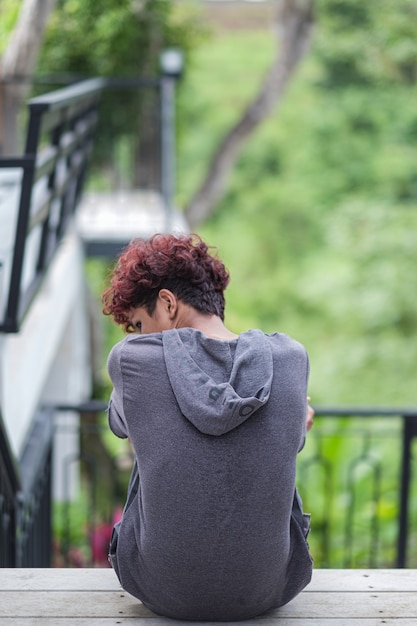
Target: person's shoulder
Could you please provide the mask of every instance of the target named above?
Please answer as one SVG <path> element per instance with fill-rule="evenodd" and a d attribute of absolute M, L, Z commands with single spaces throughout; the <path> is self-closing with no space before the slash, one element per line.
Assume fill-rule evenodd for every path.
<path fill-rule="evenodd" d="M 139 349 L 141 353 L 151 346 L 162 345 L 162 337 L 160 333 L 155 333 L 143 335 L 135 334 L 131 334 L 129 334 L 113 346 L 109 354 L 108 361 L 111 362 L 116 360 L 120 362 L 123 356 L 124 356 L 132 350 L 135 351 Z"/>
<path fill-rule="evenodd" d="M 295 354 L 306 355 L 307 353 L 305 346 L 299 341 L 284 333 L 280 332 L 274 332 L 266 335 L 269 337 L 272 347 L 280 351 L 284 351 Z"/>

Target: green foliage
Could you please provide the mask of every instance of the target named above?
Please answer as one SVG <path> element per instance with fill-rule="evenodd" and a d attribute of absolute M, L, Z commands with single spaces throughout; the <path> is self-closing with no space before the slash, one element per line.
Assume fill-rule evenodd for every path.
<path fill-rule="evenodd" d="M 20 3 L 15 0 L 1 0 L 0 9 L 0 58 L 3 53 L 7 44 L 10 35 L 17 20 L 20 8 Z"/>
<path fill-rule="evenodd" d="M 155 74 L 157 59 L 153 46 L 154 40 L 158 51 L 167 38 L 170 3 L 159 0 L 149 3 L 133 3 L 129 0 L 105 0 L 99 3 L 92 0 L 68 0 L 59 3 L 51 18 L 40 64 L 40 70 L 44 72 L 71 72 L 89 76 L 107 76 L 111 75 L 124 76 L 139 76 L 147 70 Z"/>
<path fill-rule="evenodd" d="M 317 404 L 415 404 L 415 314 L 417 303 L 415 272 L 417 249 L 414 242 L 417 223 L 417 197 L 416 86 L 412 79 L 413 42 L 417 40 L 417 22 L 411 18 L 417 10 L 417 1 L 387 2 L 360 3 L 356 0 L 323 0 L 318 3 L 317 31 L 313 50 L 289 88 L 282 105 L 248 143 L 229 182 L 228 190 L 212 219 L 201 228 L 201 234 L 218 247 L 231 272 L 232 281 L 228 291 L 227 321 L 236 331 L 252 326 L 286 332 L 306 344 L 312 362 L 311 395 Z M 183 94 L 199 94 L 182 102 L 180 114 L 188 119 L 191 132 L 181 140 L 179 160 L 179 199 L 188 197 L 198 182 L 202 170 L 223 129 L 235 118 L 249 97 L 254 93 L 272 54 L 271 40 L 262 32 L 228 32 L 226 37 L 216 36 L 214 57 L 212 43 L 201 46 Z M 399 54 L 406 47 L 408 56 Z M 241 78 L 248 70 L 247 81 Z"/>
<path fill-rule="evenodd" d="M 242 108 L 256 92 L 268 67 L 273 50 L 273 38 L 255 31 L 246 31 L 241 35 L 231 32 L 226 36 L 216 33 L 200 42 L 193 52 L 178 98 L 178 118 L 180 122 L 178 172 L 178 205 L 183 206 L 204 175 L 210 156 L 216 148 L 223 133 L 239 118 Z"/>
<path fill-rule="evenodd" d="M 203 37 L 204 29 L 199 25 L 198 14 L 193 4 L 185 3 L 179 7 L 165 0 L 154 0 L 150 2 L 126 0 L 60 0 L 50 19 L 37 73 L 51 75 L 62 74 L 77 77 L 88 77 L 97 76 L 125 78 L 156 78 L 159 74 L 159 54 L 164 47 L 174 46 L 182 48 L 186 61 L 199 38 Z M 119 147 L 123 150 L 128 146 L 130 163 L 129 167 L 133 170 L 137 151 L 143 129 L 154 125 L 159 105 L 157 89 L 153 86 L 128 89 L 110 89 L 103 95 L 93 163 L 110 168 L 117 167 Z M 132 175 L 125 171 L 122 183 L 131 183 Z M 110 184 L 114 184 L 115 176 Z"/>
<path fill-rule="evenodd" d="M 319 17 L 319 31 L 316 43 L 315 51 L 321 64 L 323 83 L 325 87 L 342 88 L 346 86 L 375 84 L 379 82 L 386 84 L 413 84 L 417 76 L 417 52 L 416 31 L 417 6 L 415 0 L 370 0 L 363 2 L 356 0 L 319 0 L 317 8 Z"/>
<path fill-rule="evenodd" d="M 97 372 L 97 378 L 102 381 L 100 387 L 95 391 L 95 397 L 102 397 L 104 401 L 108 399 L 111 391 L 111 384 L 107 372 L 106 365 L 107 357 L 112 347 L 125 336 L 121 328 L 114 323 L 110 318 L 102 314 L 101 296 L 107 286 L 112 264 L 101 259 L 97 258 L 91 258 L 86 261 L 85 269 L 87 282 L 91 291 L 92 301 L 96 303 L 95 318 L 95 323 L 99 325 L 99 330 L 98 334 L 101 339 L 101 356 L 100 354 L 101 367 L 99 372 Z M 115 441 L 114 437 L 111 438 Z"/>

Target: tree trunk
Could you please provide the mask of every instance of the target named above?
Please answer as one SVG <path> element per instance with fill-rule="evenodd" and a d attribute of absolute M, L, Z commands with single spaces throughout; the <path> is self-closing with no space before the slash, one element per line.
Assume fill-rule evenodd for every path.
<path fill-rule="evenodd" d="M 185 211 L 188 222 L 192 230 L 209 217 L 225 188 L 228 176 L 245 141 L 263 120 L 273 112 L 281 100 L 287 85 L 299 63 L 306 53 L 310 45 L 313 27 L 313 10 L 314 0 L 282 0 L 276 14 L 275 28 L 277 37 L 277 54 L 258 94 L 248 106 L 238 121 L 224 136 L 213 156 L 204 181 L 187 206 Z"/>
<path fill-rule="evenodd" d="M 161 118 L 160 91 L 153 88 L 145 88 L 141 93 L 139 99 L 137 123 L 138 141 L 136 141 L 134 159 L 135 166 L 133 183 L 135 188 L 139 188 L 151 190 L 161 190 L 161 148 L 160 144 L 161 138 L 160 134 Z M 158 59 L 164 43 L 160 20 L 151 11 L 147 22 L 148 36 L 148 42 L 146 56 L 141 59 L 141 75 L 152 75 L 159 64 Z"/>
<path fill-rule="evenodd" d="M 54 6 L 56 0 L 23 0 L 17 23 L 9 41 L 0 64 L 0 154 L 15 155 L 20 149 L 18 138 L 18 122 L 21 106 L 28 94 L 31 84 L 31 78 L 36 66 L 38 55 L 43 39 L 44 32 L 47 20 Z"/>

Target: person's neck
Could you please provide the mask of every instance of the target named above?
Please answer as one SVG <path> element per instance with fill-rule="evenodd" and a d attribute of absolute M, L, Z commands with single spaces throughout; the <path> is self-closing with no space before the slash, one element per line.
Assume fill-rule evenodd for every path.
<path fill-rule="evenodd" d="M 227 329 L 220 317 L 216 315 L 208 315 L 200 313 L 194 309 L 186 307 L 179 313 L 177 322 L 175 325 L 176 328 L 190 327 L 199 330 L 209 337 L 222 340 L 230 340 L 238 337 L 238 335 Z"/>

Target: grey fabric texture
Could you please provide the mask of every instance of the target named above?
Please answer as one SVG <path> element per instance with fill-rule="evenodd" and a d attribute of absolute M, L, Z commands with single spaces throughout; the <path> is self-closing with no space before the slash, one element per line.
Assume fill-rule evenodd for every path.
<path fill-rule="evenodd" d="M 294 497 L 296 457 L 304 442 L 307 404 L 308 358 L 303 346 L 284 334 L 250 330 L 229 341 L 213 339 L 194 329 L 183 328 L 141 336 L 130 335 L 113 348 L 108 358 L 108 369 L 113 385 L 109 408 L 109 425 L 118 437 L 129 437 L 135 453 L 135 463 L 122 520 L 114 529 L 109 558 L 123 588 L 139 599 L 155 613 L 182 620 L 234 621 L 254 617 L 288 602 L 302 590 L 311 579 L 312 563 L 306 538 L 309 530 L 308 516 L 303 514 L 299 497 Z"/>

